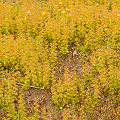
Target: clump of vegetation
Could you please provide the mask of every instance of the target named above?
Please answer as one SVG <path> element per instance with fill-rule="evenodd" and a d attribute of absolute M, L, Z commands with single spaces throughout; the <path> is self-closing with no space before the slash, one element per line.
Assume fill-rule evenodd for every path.
<path fill-rule="evenodd" d="M 67 120 L 68 119 L 83 120 L 87 119 L 91 120 L 102 119 L 119 119 L 120 99 L 120 47 L 120 14 L 119 12 L 120 4 L 119 0 L 112 1 L 112 0 L 60 0 L 14 0 L 0 0 L 0 73 L 0 115 L 2 119 L 23 120 L 36 120 L 40 118 L 47 119 Z M 62 64 L 65 60 L 65 57 L 70 55 L 73 57 L 68 57 L 71 65 L 67 65 L 67 62 L 63 67 Z M 33 94 L 29 91 L 33 89 L 40 91 L 34 95 L 34 99 L 27 97 Z M 75 60 L 79 60 L 77 56 L 81 57 L 82 65 L 82 70 L 80 67 Z M 71 66 L 78 69 L 71 72 Z M 76 72 L 80 70 L 81 69 L 82 75 Z M 44 93 L 46 97 L 38 95 Z M 47 104 L 52 107 L 46 107 Z M 25 95 L 27 91 L 29 95 Z M 50 97 L 46 96 L 50 93 Z M 33 107 L 27 107 L 31 105 Z"/>

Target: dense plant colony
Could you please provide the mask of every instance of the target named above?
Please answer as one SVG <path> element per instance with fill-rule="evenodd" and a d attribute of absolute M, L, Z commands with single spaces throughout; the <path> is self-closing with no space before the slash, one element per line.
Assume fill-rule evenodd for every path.
<path fill-rule="evenodd" d="M 110 120 L 120 120 L 120 1 L 118 0 L 17 0 L 0 0 L 0 119 L 7 120 L 37 120 L 42 117 L 45 120 Z M 50 92 L 52 95 L 50 100 L 53 107 L 46 107 L 46 105 L 41 105 L 38 97 L 35 97 L 32 110 L 30 107 L 31 115 L 25 105 L 24 94 L 25 90 L 28 91 L 33 88 L 45 92 Z M 76 74 L 76 71 L 69 71 L 69 65 L 61 68 L 63 72 L 61 76 L 58 77 L 57 70 L 58 64 L 61 64 L 64 60 L 59 63 L 57 61 L 59 56 L 66 56 L 70 53 L 70 49 L 72 49 L 72 56 L 73 64 L 75 64 L 76 51 L 78 52 L 82 62 L 82 75 Z M 42 98 L 45 103 L 46 99 Z"/>

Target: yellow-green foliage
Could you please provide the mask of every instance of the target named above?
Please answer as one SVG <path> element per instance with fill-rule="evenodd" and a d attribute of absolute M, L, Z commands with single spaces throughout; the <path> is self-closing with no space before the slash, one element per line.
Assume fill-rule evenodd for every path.
<path fill-rule="evenodd" d="M 113 102 L 119 102 L 118 97 L 117 99 L 117 95 L 119 98 L 120 83 L 119 74 L 120 76 L 119 71 L 120 71 L 119 69 L 120 63 L 119 56 L 115 50 L 110 47 L 110 46 L 112 44 L 108 43 L 109 44 L 104 47 L 97 49 L 95 53 L 94 52 L 94 56 L 91 60 L 92 65 L 94 70 L 96 69 L 96 71 L 98 75 L 97 74 L 98 78 L 98 81 L 95 82 L 99 82 L 100 85 L 102 90 L 104 91 L 105 95 L 109 96 L 110 99 L 113 99 Z"/>
<path fill-rule="evenodd" d="M 72 104 L 74 105 L 78 100 L 77 96 L 78 96 L 76 81 L 76 79 L 75 74 L 71 75 L 68 74 L 68 70 L 66 66 L 63 80 L 60 79 L 57 83 L 53 83 L 52 90 L 52 94 L 53 94 L 52 98 L 54 103 L 56 106 L 56 108 L 61 109 L 65 106 L 63 105 Z"/>
<path fill-rule="evenodd" d="M 21 119 L 26 119 L 26 112 L 24 102 L 22 91 L 23 90 L 20 90 L 19 101 L 19 111 L 18 112 L 20 120 Z"/>
<path fill-rule="evenodd" d="M 27 116 L 22 92 L 21 90 L 17 99 L 18 92 L 17 94 L 18 88 L 16 83 L 22 85 L 22 89 L 26 90 L 30 89 L 31 86 L 46 90 L 52 91 L 52 101 L 55 105 L 55 108 L 59 110 L 63 110 L 63 119 L 87 119 L 91 120 L 102 119 L 118 119 L 120 98 L 120 27 L 120 1 L 118 0 L 14 0 L 0 0 L 0 110 L 2 113 L 3 119 L 19 119 L 23 120 L 28 119 L 38 119 L 39 115 L 37 101 L 35 98 L 35 109 L 36 111 L 33 117 L 29 118 Z M 82 76 L 77 76 L 76 73 L 71 73 L 66 66 L 65 68 L 63 77 L 56 76 L 56 69 L 55 71 L 57 57 L 57 53 L 61 52 L 61 56 L 69 53 L 69 48 L 75 48 L 78 52 L 83 62 Z M 52 119 L 51 114 L 51 110 L 47 113 L 43 106 L 43 111 L 42 115 L 43 119 Z M 14 101 L 18 99 L 18 111 L 16 111 Z M 73 111 L 72 113 L 69 108 L 65 110 L 66 105 L 70 106 Z M 59 80 L 55 78 L 59 78 Z M 47 118 L 46 114 L 48 114 Z"/>
<path fill-rule="evenodd" d="M 0 86 L 1 88 L 1 93 L 0 97 L 1 95 L 0 99 L 1 97 L 0 106 L 2 107 L 2 111 L 3 113 L 7 113 L 8 120 L 9 119 L 10 119 L 12 115 L 12 118 L 16 118 L 16 114 L 15 107 L 13 102 L 14 102 L 15 99 L 16 101 L 17 90 L 16 86 L 15 79 L 12 79 L 11 73 L 10 75 L 6 69 L 6 73 L 5 74 L 2 67 L 1 69 L 1 74 L 2 78 Z"/>
<path fill-rule="evenodd" d="M 39 118 L 38 111 L 39 113 L 38 107 L 39 107 L 37 103 L 37 99 L 35 97 L 35 111 L 34 116 L 35 120 L 37 120 Z"/>

